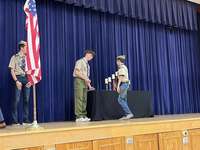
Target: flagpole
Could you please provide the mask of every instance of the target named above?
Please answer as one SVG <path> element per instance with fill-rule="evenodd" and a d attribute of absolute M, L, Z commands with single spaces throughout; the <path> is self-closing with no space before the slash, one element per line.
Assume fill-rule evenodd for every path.
<path fill-rule="evenodd" d="M 36 94 L 36 87 L 34 83 L 33 88 L 33 106 L 34 104 L 33 108 L 34 112 L 33 112 L 34 114 L 33 119 L 34 117 L 33 123 L 34 125 L 34 123 L 37 124 L 37 107 Z"/>
<path fill-rule="evenodd" d="M 27 130 L 38 130 L 43 129 L 41 126 L 40 127 L 37 121 L 37 101 L 36 90 L 36 86 L 34 83 L 33 88 L 33 122 L 31 126 L 27 128 L 29 129 Z"/>

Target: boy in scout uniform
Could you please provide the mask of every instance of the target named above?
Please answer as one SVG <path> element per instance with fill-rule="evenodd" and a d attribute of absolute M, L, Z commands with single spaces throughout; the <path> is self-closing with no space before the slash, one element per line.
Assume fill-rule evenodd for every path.
<path fill-rule="evenodd" d="M 87 106 L 87 92 L 89 88 L 90 90 L 94 89 L 91 85 L 91 80 L 89 79 L 90 75 L 90 67 L 88 63 L 88 62 L 94 58 L 95 54 L 95 52 L 91 50 L 86 50 L 84 53 L 84 57 L 80 59 L 77 61 L 76 62 L 73 74 L 74 80 L 74 85 L 75 103 L 75 108 L 76 122 L 85 122 L 90 121 L 90 118 L 87 117 L 86 104 Z"/>
<path fill-rule="evenodd" d="M 11 57 L 11 59 L 9 65 L 9 69 L 10 67 L 12 77 L 15 83 L 15 98 L 12 105 L 12 124 L 16 124 L 19 125 L 18 118 L 18 111 L 17 113 L 18 104 L 20 100 L 21 93 L 23 90 L 23 125 L 25 125 L 28 123 L 30 123 L 29 118 L 29 99 L 31 83 L 27 81 L 27 72 L 25 72 L 26 62 L 25 58 L 27 53 L 27 42 L 23 41 L 20 41 L 18 47 L 19 45 L 19 52 Z"/>
<path fill-rule="evenodd" d="M 119 94 L 118 101 L 122 108 L 124 112 L 125 113 L 123 117 L 119 119 L 122 120 L 131 119 L 133 116 L 133 114 L 129 108 L 127 101 L 127 94 L 129 87 L 129 81 L 130 83 L 128 75 L 128 69 L 125 65 L 124 63 L 125 61 L 125 57 L 123 54 L 122 56 L 118 56 L 117 59 L 118 73 L 117 71 L 118 77 L 117 91 Z"/>

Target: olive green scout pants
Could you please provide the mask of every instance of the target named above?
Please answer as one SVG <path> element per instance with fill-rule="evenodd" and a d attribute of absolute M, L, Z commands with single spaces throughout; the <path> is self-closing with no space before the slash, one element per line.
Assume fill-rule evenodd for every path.
<path fill-rule="evenodd" d="M 87 87 L 84 80 L 83 80 L 79 78 L 74 78 L 74 86 L 75 102 L 75 112 L 76 118 L 78 118 L 82 117 L 87 116 L 86 105 L 87 107 Z"/>

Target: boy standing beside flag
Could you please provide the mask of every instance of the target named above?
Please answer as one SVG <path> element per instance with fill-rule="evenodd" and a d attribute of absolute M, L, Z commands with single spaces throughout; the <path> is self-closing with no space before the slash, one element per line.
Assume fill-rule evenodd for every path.
<path fill-rule="evenodd" d="M 20 41 L 19 44 L 19 51 L 17 54 L 13 55 L 11 59 L 9 65 L 9 69 L 10 67 L 12 77 L 15 83 L 15 97 L 14 101 L 12 105 L 12 124 L 19 124 L 18 119 L 18 114 L 17 110 L 21 95 L 21 92 L 23 92 L 23 124 L 30 123 L 29 118 L 29 99 L 31 83 L 29 82 L 28 81 L 27 76 L 27 72 L 25 71 L 26 63 L 25 56 L 26 58 L 27 50 L 27 42 L 23 41 Z"/>

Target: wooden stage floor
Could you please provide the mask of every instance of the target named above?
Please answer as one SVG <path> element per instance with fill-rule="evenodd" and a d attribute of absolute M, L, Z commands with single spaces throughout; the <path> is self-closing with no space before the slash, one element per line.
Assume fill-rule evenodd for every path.
<path fill-rule="evenodd" d="M 176 131 L 180 131 L 192 129 L 200 129 L 200 114 L 199 113 L 195 114 L 170 115 L 156 116 L 152 118 L 145 118 L 133 119 L 125 121 L 114 120 L 108 121 L 102 121 L 83 123 L 69 122 L 65 122 L 43 123 L 39 125 L 44 128 L 40 130 L 29 130 L 22 126 L 7 126 L 7 128 L 0 130 L 0 150 L 7 149 L 14 149 L 20 147 L 31 147 L 43 145 L 55 144 L 75 142 L 94 140 L 109 138 L 125 136 L 129 136 L 147 134 L 167 132 Z"/>

